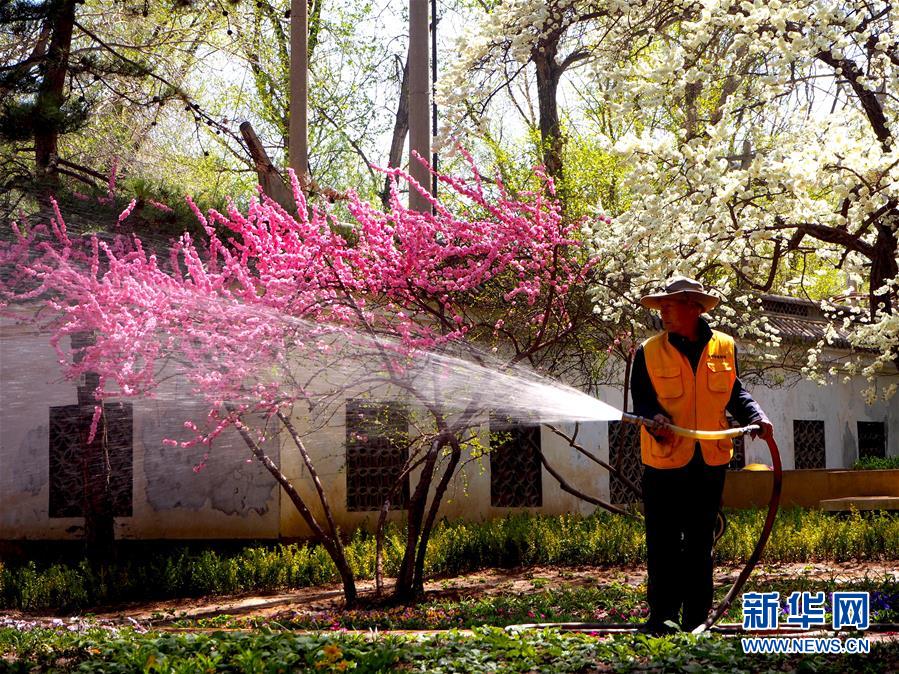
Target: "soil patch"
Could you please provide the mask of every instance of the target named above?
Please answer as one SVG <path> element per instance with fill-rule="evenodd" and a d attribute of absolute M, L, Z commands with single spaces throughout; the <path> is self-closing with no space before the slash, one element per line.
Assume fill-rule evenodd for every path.
<path fill-rule="evenodd" d="M 340 583 L 275 593 L 218 596 L 123 604 L 95 609 L 90 613 L 99 620 L 153 622 L 167 619 L 208 617 L 225 614 L 266 617 L 280 612 L 287 608 L 304 612 L 338 610 L 344 605 Z M 476 598 L 500 594 L 529 594 L 545 587 L 560 588 L 594 587 L 615 583 L 637 586 L 646 581 L 646 567 L 588 567 L 530 566 L 510 569 L 487 569 L 449 578 L 437 578 L 426 582 L 424 601 Z M 757 567 L 752 577 L 757 580 L 764 578 L 776 581 L 804 576 L 845 581 L 890 577 L 899 580 L 899 568 L 893 562 L 821 562 L 817 563 L 763 564 Z M 725 587 L 734 582 L 742 567 L 721 565 L 715 571 L 715 586 Z M 375 586 L 373 580 L 359 580 L 357 585 L 363 600 L 374 595 Z M 13 617 L 31 620 L 51 618 L 51 616 L 19 615 Z M 387 580 L 388 595 L 393 581 Z"/>
<path fill-rule="evenodd" d="M 158 624 L 184 618 L 203 618 L 226 614 L 269 618 L 288 609 L 301 612 L 314 612 L 340 609 L 343 605 L 341 586 L 336 584 L 304 588 L 277 593 L 218 596 L 123 604 L 95 609 L 89 614 L 100 621 L 151 623 Z M 645 566 L 621 567 L 577 567 L 531 566 L 511 569 L 488 569 L 449 578 L 432 579 L 426 583 L 424 601 L 447 600 L 482 597 L 501 594 L 524 594 L 544 588 L 570 588 L 603 586 L 614 582 L 635 587 L 645 582 Z M 893 562 L 880 563 L 851 561 L 845 562 L 797 563 L 761 565 L 752 574 L 757 583 L 762 578 L 778 581 L 805 576 L 843 581 L 890 578 L 899 579 L 899 567 Z M 734 582 L 742 566 L 717 566 L 715 577 L 716 587 L 726 587 Z M 374 595 L 374 580 L 359 580 L 357 585 L 363 600 Z M 9 618 L 43 621 L 60 617 L 56 615 L 13 614 L 8 614 Z M 387 581 L 387 594 L 392 585 Z"/>

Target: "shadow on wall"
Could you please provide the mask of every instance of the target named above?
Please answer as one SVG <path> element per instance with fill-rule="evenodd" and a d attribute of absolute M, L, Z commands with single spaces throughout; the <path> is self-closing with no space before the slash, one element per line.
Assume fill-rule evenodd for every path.
<path fill-rule="evenodd" d="M 161 402 L 147 409 L 141 424 L 140 439 L 144 449 L 143 468 L 146 481 L 146 499 L 154 511 L 177 509 L 199 510 L 207 506 L 228 515 L 247 516 L 252 510 L 261 515 L 268 511 L 277 484 L 272 476 L 250 453 L 244 442 L 236 431 L 228 429 L 216 438 L 210 447 L 199 445 L 187 448 L 165 444 L 164 439 L 183 441 L 192 439 L 192 433 L 183 427 L 183 421 L 204 419 L 208 410 L 204 405 Z M 265 449 L 275 462 L 279 461 L 277 437 L 265 442 Z M 208 449 L 208 457 L 204 460 L 204 454 Z"/>
<path fill-rule="evenodd" d="M 843 435 L 843 440 L 842 444 L 843 450 L 843 466 L 852 466 L 858 458 L 858 453 L 856 444 L 856 440 L 852 432 L 849 422 L 848 421 L 844 424 Z"/>

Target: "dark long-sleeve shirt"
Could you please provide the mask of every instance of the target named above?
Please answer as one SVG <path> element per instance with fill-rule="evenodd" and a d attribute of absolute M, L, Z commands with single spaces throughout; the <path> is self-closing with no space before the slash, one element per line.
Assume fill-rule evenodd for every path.
<path fill-rule="evenodd" d="M 641 345 L 636 351 L 633 363 L 630 384 L 634 413 L 642 417 L 651 419 L 657 414 L 667 414 L 660 404 L 650 378 L 646 364 L 644 349 Z M 729 414 L 742 426 L 762 421 L 768 421 L 767 417 L 758 404 L 743 386 L 738 376 L 734 383 L 726 409 Z M 704 320 L 700 319 L 700 335 L 698 340 L 692 342 L 681 335 L 669 333 L 669 343 L 686 356 L 695 373 L 704 348 L 712 336 L 712 330 Z M 735 363 L 737 354 L 735 349 Z"/>

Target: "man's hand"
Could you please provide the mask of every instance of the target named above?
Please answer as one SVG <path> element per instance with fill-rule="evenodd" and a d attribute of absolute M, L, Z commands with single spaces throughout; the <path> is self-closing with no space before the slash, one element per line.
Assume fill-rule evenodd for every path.
<path fill-rule="evenodd" d="M 752 423 L 759 426 L 759 431 L 754 430 L 750 432 L 750 436 L 752 439 L 759 438 L 763 440 L 766 440 L 773 437 L 773 426 L 771 422 L 767 420 L 757 420 Z"/>
<path fill-rule="evenodd" d="M 661 444 L 667 444 L 673 441 L 675 434 L 668 425 L 671 423 L 671 419 L 662 413 L 658 413 L 651 419 L 659 425 L 654 425 L 647 428 L 648 432 Z"/>

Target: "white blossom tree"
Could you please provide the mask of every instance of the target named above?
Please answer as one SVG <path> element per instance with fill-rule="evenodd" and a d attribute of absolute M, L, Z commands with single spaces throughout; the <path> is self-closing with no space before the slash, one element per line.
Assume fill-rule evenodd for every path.
<path fill-rule="evenodd" d="M 481 3 L 483 12 L 470 22 L 474 28 L 460 40 L 460 55 L 438 84 L 438 94 L 443 104 L 444 134 L 477 133 L 487 122 L 494 98 L 502 92 L 521 115 L 522 119 L 539 134 L 540 156 L 549 174 L 559 181 L 564 177 L 563 147 L 566 141 L 564 125 L 560 117 L 559 89 L 565 79 L 589 65 L 607 62 L 617 54 L 635 49 L 658 28 L 675 21 L 682 13 L 676 3 L 661 1 L 639 3 L 639 8 L 622 1 L 572 0 L 515 0 L 507 3 Z M 532 100 L 527 88 L 532 88 L 536 104 Z"/>
<path fill-rule="evenodd" d="M 782 292 L 823 301 L 834 313 L 834 330 L 807 354 L 806 373 L 823 374 L 821 353 L 840 327 L 852 345 L 875 355 L 845 364 L 850 372 L 862 368 L 870 380 L 899 362 L 899 280 L 897 234 L 899 223 L 899 157 L 896 147 L 899 35 L 896 12 L 888 2 L 801 0 L 796 2 L 711 0 L 678 3 L 550 2 L 509 3 L 500 14 L 506 17 L 528 14 L 516 32 L 499 19 L 476 36 L 445 89 L 456 88 L 462 73 L 504 72 L 508 53 L 521 62 L 539 52 L 548 32 L 558 31 L 558 16 L 579 16 L 582 31 L 563 33 L 559 53 L 587 53 L 572 87 L 590 91 L 593 104 L 621 122 L 613 133 L 597 126 L 593 137 L 626 166 L 621 187 L 626 196 L 612 223 L 597 221 L 590 233 L 597 251 L 609 264 L 595 291 L 597 308 L 614 321 L 634 312 L 637 297 L 674 272 L 690 273 L 712 284 L 727 298 L 716 319 L 739 334 L 765 345 L 779 344 L 777 332 L 755 314 L 761 292 Z M 471 77 L 447 102 L 492 95 L 485 78 Z M 892 384 L 878 393 L 889 397 L 897 387 Z"/>

